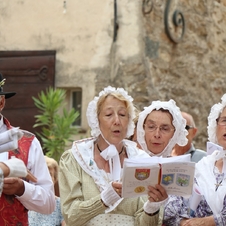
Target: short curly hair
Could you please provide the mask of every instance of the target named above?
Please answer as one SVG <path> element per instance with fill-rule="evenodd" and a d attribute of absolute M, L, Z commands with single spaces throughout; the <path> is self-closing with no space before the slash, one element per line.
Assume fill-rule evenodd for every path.
<path fill-rule="evenodd" d="M 43 156 L 45 157 L 45 160 L 49 170 L 52 169 L 54 170 L 54 176 L 55 184 L 58 180 L 58 172 L 59 166 L 56 160 L 47 156 Z"/>

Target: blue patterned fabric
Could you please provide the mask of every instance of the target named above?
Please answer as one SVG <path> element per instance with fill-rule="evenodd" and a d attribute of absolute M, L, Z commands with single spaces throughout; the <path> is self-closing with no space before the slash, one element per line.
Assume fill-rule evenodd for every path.
<path fill-rule="evenodd" d="M 180 225 L 180 221 L 184 218 L 188 218 L 192 217 L 188 215 L 189 213 L 189 209 L 188 200 L 183 198 L 184 197 L 176 196 L 170 196 L 169 198 L 169 202 L 167 203 L 165 207 L 163 225 L 166 226 L 178 226 Z M 194 213 L 194 217 L 202 218 L 203 217 L 212 216 L 213 214 L 214 219 L 216 226 L 222 226 L 226 225 L 226 195 L 223 200 L 223 208 L 221 212 L 215 216 L 209 206 L 204 197 L 203 198 L 200 202 L 195 212 Z M 220 183 L 224 177 L 224 174 L 221 174 L 214 172 L 216 179 L 216 183 Z"/>
<path fill-rule="evenodd" d="M 56 206 L 55 210 L 52 214 L 46 215 L 38 213 L 34 211 L 29 211 L 28 214 L 29 226 L 60 226 L 62 221 L 63 221 L 63 217 L 61 212 L 60 199 L 58 196 L 56 199 Z"/>

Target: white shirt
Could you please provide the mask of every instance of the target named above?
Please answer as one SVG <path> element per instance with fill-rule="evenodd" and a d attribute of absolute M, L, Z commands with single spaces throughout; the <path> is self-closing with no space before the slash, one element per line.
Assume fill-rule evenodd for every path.
<path fill-rule="evenodd" d="M 43 152 L 40 143 L 36 137 L 35 137 L 32 142 L 30 147 L 28 159 L 27 167 L 31 172 L 37 179 L 37 183 L 30 182 L 24 181 L 25 190 L 23 195 L 19 197 L 17 195 L 16 197 L 28 210 L 32 210 L 44 214 L 50 214 L 54 211 L 55 207 L 55 201 L 54 188 L 52 180 L 50 176 L 48 168 L 44 158 Z M 5 132 L 7 129 L 6 125 L 3 122 L 3 117 L 1 117 L 0 122 L 0 133 Z M 4 161 L 8 159 L 8 152 L 3 152 L 5 153 L 0 153 L 0 161 Z"/>

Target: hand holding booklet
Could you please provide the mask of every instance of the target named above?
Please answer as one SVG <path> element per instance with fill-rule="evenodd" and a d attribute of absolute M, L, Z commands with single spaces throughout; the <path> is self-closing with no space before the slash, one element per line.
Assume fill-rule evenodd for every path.
<path fill-rule="evenodd" d="M 138 197 L 143 195 L 147 195 L 148 191 L 148 186 L 150 185 L 154 186 L 158 184 L 162 185 L 166 190 L 167 194 L 171 194 L 181 196 L 188 198 L 192 194 L 194 175 L 195 167 L 195 163 L 190 161 L 191 157 L 190 154 L 167 158 L 159 157 L 141 158 L 125 159 L 123 168 L 122 185 L 122 197 L 126 198 L 131 197 Z"/>

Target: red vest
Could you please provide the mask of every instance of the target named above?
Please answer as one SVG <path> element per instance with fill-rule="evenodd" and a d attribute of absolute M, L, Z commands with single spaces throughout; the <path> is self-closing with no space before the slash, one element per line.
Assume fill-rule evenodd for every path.
<path fill-rule="evenodd" d="M 20 201 L 17 200 L 14 195 L 6 195 L 2 193 L 2 195 L 0 198 L 0 226 L 28 226 L 28 211 L 23 205 Z M 29 150 L 32 142 L 34 138 L 34 135 L 28 132 L 24 131 L 23 130 L 24 134 L 23 136 L 18 142 L 18 149 L 13 151 L 9 151 L 9 159 L 13 156 L 20 159 L 24 161 L 25 165 L 27 165 L 28 159 Z M 7 126 L 8 128 L 12 128 L 8 120 L 4 118 L 4 122 Z"/>

